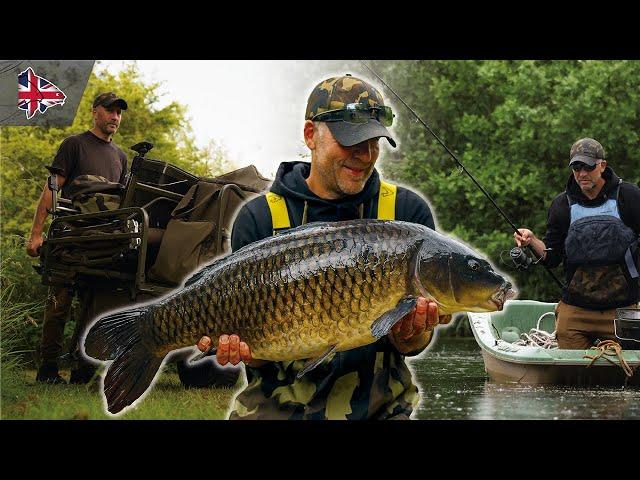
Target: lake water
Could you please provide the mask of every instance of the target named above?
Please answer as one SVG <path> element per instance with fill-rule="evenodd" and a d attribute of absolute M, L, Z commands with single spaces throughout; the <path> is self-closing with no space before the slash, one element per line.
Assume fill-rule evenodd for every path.
<path fill-rule="evenodd" d="M 491 383 L 486 375 L 479 347 L 473 338 L 449 338 L 441 337 L 424 358 L 408 361 L 415 373 L 422 399 L 413 416 L 419 419 L 569 419 L 640 419 L 640 387 L 621 388 L 580 388 Z"/>

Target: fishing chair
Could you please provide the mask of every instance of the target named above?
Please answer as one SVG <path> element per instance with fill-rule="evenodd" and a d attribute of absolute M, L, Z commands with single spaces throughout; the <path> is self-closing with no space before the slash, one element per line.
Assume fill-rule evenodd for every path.
<path fill-rule="evenodd" d="M 56 185 L 50 185 L 54 196 L 53 219 L 47 238 L 41 250 L 41 265 L 34 268 L 42 275 L 42 282 L 46 285 L 75 286 L 79 276 L 116 280 L 130 288 L 132 299 L 140 292 L 159 295 L 169 290 L 171 286 L 148 282 L 147 273 L 173 209 L 198 178 L 165 162 L 145 158 L 146 153 L 154 147 L 149 142 L 142 142 L 131 147 L 138 154 L 133 158 L 126 188 L 118 209 L 84 214 L 78 213 L 69 200 L 58 198 Z M 55 183 L 55 172 L 50 169 Z"/>

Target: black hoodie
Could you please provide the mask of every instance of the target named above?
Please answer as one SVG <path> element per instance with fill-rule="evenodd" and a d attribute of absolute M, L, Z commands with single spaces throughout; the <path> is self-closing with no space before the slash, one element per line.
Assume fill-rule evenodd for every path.
<path fill-rule="evenodd" d="M 375 169 L 360 193 L 333 200 L 325 200 L 314 194 L 308 187 L 306 180 L 310 173 L 310 163 L 299 161 L 281 163 L 270 191 L 285 197 L 292 228 L 301 225 L 305 201 L 307 205 L 307 222 L 351 220 L 359 218 L 359 205 L 363 203 L 363 218 L 377 218 L 377 207 L 380 182 L 378 173 Z M 234 222 L 232 236 L 232 250 L 234 251 L 252 242 L 271 236 L 273 232 L 271 216 L 265 196 L 260 196 L 250 201 L 241 208 Z M 396 219 L 421 224 L 435 230 L 434 220 L 428 204 L 417 194 L 403 187 L 398 187 L 396 201 Z"/>
<path fill-rule="evenodd" d="M 558 266 L 565 259 L 565 250 L 564 246 L 570 223 L 570 210 L 567 193 L 581 205 L 588 207 L 595 207 L 601 205 L 607 200 L 618 184 L 620 179 L 610 167 L 606 167 L 602 175 L 605 180 L 605 184 L 596 198 L 590 199 L 585 195 L 571 174 L 567 183 L 566 191 L 558 195 L 553 201 L 548 213 L 546 234 L 543 240 L 547 248 L 553 249 L 548 252 L 544 263 L 552 267 Z M 640 188 L 633 184 L 622 182 L 619 187 L 618 204 L 621 220 L 638 235 L 640 235 Z"/>

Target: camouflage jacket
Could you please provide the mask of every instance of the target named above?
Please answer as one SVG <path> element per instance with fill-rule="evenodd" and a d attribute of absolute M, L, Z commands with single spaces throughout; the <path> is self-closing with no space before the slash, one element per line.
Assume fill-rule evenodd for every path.
<path fill-rule="evenodd" d="M 82 213 L 97 213 L 101 211 L 113 210 L 118 208 L 124 188 L 121 184 L 109 181 L 104 177 L 96 175 L 80 175 L 73 179 L 68 188 L 68 194 L 70 195 L 73 205 Z"/>
<path fill-rule="evenodd" d="M 237 397 L 229 419 L 408 419 L 418 400 L 418 389 L 402 356 L 385 336 L 373 344 L 331 355 L 313 370 L 297 380 L 296 375 L 306 361 L 270 362 L 259 368 L 246 368 L 248 385 Z M 307 202 L 310 221 L 335 221 L 337 216 L 345 220 L 345 212 L 353 212 L 353 218 L 357 218 L 358 204 L 363 204 L 363 218 L 376 218 L 376 208 L 380 182 L 375 170 L 361 193 L 339 202 L 326 202 L 309 191 L 304 180 L 308 174 L 309 164 L 304 162 L 282 163 L 270 190 L 286 197 L 293 227 L 299 225 L 303 206 Z M 233 250 L 271 235 L 272 231 L 271 217 L 264 195 L 245 204 L 236 217 L 232 235 Z M 413 192 L 399 186 L 396 204 L 396 219 L 418 223 L 434 228 L 434 223 L 428 204 Z"/>

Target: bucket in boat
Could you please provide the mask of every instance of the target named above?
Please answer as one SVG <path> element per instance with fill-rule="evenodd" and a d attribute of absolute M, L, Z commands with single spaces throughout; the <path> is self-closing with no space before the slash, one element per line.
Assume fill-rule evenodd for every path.
<path fill-rule="evenodd" d="M 620 308 L 616 310 L 616 317 L 614 320 L 614 328 L 615 336 L 619 339 L 625 341 L 628 346 L 627 348 L 640 349 L 640 308 Z"/>

